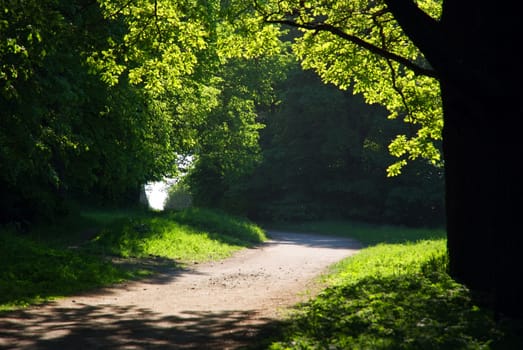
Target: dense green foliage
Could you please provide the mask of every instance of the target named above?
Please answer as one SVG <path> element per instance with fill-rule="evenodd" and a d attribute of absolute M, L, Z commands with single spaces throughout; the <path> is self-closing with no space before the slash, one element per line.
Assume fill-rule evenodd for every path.
<path fill-rule="evenodd" d="M 155 258 L 172 267 L 179 264 L 214 260 L 226 257 L 239 249 L 259 243 L 266 239 L 265 234 L 259 227 L 243 219 L 229 216 L 218 212 L 200 209 L 191 210 L 174 213 L 157 213 L 138 210 L 90 210 L 81 212 L 80 216 L 70 217 L 55 224 L 36 227 L 23 237 L 4 229 L 0 230 L 0 261 L 2 268 L 0 272 L 0 310 L 23 306 L 150 274 L 152 264 L 140 264 L 142 258 L 148 259 Z M 122 258 L 132 268 L 123 268 L 122 264 L 112 263 L 114 257 Z"/>
<path fill-rule="evenodd" d="M 221 94 L 218 105 L 198 131 L 199 144 L 195 150 L 193 166 L 188 175 L 184 180 L 190 187 L 194 197 L 195 205 L 226 208 L 232 211 L 241 212 L 243 203 L 240 195 L 241 185 L 238 185 L 239 180 L 250 175 L 261 160 L 261 152 L 259 144 L 259 130 L 264 127 L 258 117 L 259 111 L 274 103 L 275 97 L 273 85 L 284 78 L 290 55 L 282 54 L 248 61 L 242 60 L 233 60 L 227 66 L 223 67 Z"/>
<path fill-rule="evenodd" d="M 139 187 L 146 182 L 178 174 L 181 159 L 190 155 L 194 162 L 185 181 L 190 186 L 195 205 L 223 208 L 236 213 L 247 213 L 275 219 L 312 218 L 334 216 L 412 224 L 441 224 L 441 172 L 416 161 L 403 179 L 386 180 L 382 177 L 388 166 L 390 174 L 396 174 L 404 163 L 384 154 L 387 147 L 394 156 L 423 157 L 439 165 L 438 143 L 441 126 L 439 97 L 432 78 L 420 77 L 408 70 L 400 70 L 395 60 L 381 59 L 321 30 L 315 35 L 295 32 L 282 43 L 280 29 L 266 23 L 290 18 L 300 26 L 327 15 L 329 25 L 352 26 L 355 34 L 368 35 L 368 41 L 415 61 L 423 58 L 392 22 L 389 13 L 381 11 L 384 4 L 341 4 L 360 14 L 345 24 L 335 9 L 319 4 L 307 4 L 293 12 L 293 1 L 253 7 L 253 3 L 209 1 L 92 1 L 34 0 L 22 5 L 15 1 L 3 1 L 0 34 L 9 39 L 0 47 L 1 73 L 0 184 L 3 188 L 1 221 L 18 221 L 20 226 L 37 218 L 52 218 L 64 213 L 68 199 L 111 201 L 136 201 Z M 323 80 L 363 95 L 366 102 L 384 104 L 393 118 L 399 116 L 420 127 L 409 129 L 401 123 L 385 123 L 385 110 L 366 108 L 361 99 L 320 84 L 291 62 L 296 56 L 305 68 L 315 69 Z M 437 15 L 437 7 L 427 3 L 428 8 Z M 377 30 L 367 33 L 369 25 Z"/>
<path fill-rule="evenodd" d="M 366 3 L 338 4 L 359 13 L 345 23 L 336 9 L 321 4 L 284 2 L 253 7 L 253 3 L 208 1 L 84 1 L 45 0 L 21 2 L 3 1 L 0 34 L 8 40 L 0 46 L 1 72 L 0 185 L 4 188 L 2 221 L 28 222 L 37 217 L 51 218 L 65 211 L 64 200 L 72 197 L 118 201 L 134 200 L 142 183 L 177 174 L 181 157 L 190 155 L 195 161 L 187 179 L 197 205 L 222 207 L 236 212 L 257 211 L 266 203 L 273 216 L 282 215 L 287 207 L 305 206 L 298 217 L 322 215 L 326 212 L 357 217 L 398 218 L 397 223 L 412 215 L 414 224 L 426 219 L 431 209 L 413 213 L 415 207 L 435 208 L 437 218 L 440 207 L 436 194 L 418 191 L 440 181 L 441 174 L 424 166 L 413 165 L 418 180 L 411 186 L 413 177 L 390 186 L 377 179 L 394 160 L 383 155 L 386 145 L 394 156 L 423 157 L 436 165 L 439 161 L 438 143 L 441 126 L 439 99 L 433 80 L 398 68 L 398 62 L 359 51 L 354 44 L 335 37 L 327 31 L 295 33 L 287 38 L 303 67 L 315 69 L 323 80 L 341 87 L 364 95 L 366 102 L 384 104 L 393 118 L 399 116 L 420 127 L 409 130 L 395 122 L 387 126 L 378 119 L 384 111 L 363 109 L 362 102 L 332 88 L 318 88 L 297 73 L 275 94 L 274 85 L 284 80 L 289 69 L 295 70 L 288 47 L 280 41 L 281 31 L 266 22 L 290 20 L 302 27 L 316 18 L 328 18 L 328 24 L 354 31 L 353 35 L 366 35 L 369 42 L 414 61 L 423 59 L 394 24 L 381 2 L 368 7 Z M 282 176 L 272 172 L 269 177 L 276 180 L 269 202 L 263 198 L 245 198 L 248 191 L 260 190 L 269 195 L 267 184 L 246 183 L 263 158 L 264 162 L 257 178 L 267 179 L 267 168 L 283 170 Z M 267 124 L 263 153 L 259 145 L 259 131 Z M 437 17 L 439 7 L 429 2 L 424 6 Z M 388 169 L 394 175 L 404 163 L 403 159 Z M 318 213 L 318 202 L 326 202 L 322 213 Z M 431 198 L 420 206 L 422 196 Z M 252 201 L 260 204 L 249 210 Z"/>
<path fill-rule="evenodd" d="M 88 193 L 112 200 L 124 197 L 147 179 L 171 170 L 174 156 L 172 128 L 165 128 L 167 116 L 138 89 L 123 79 L 113 87 L 106 84 L 87 63 L 86 57 L 94 52 L 103 51 L 110 41 L 122 36 L 126 26 L 120 21 L 106 21 L 95 3 L 79 1 L 32 1 L 26 2 L 8 1 L 3 3 L 1 34 L 12 44 L 2 48 L 0 55 L 2 64 L 0 105 L 2 110 L 0 143 L 1 185 L 3 189 L 2 204 L 2 219 L 30 220 L 39 217 L 51 218 L 64 208 L 60 203 L 67 195 Z"/>
<path fill-rule="evenodd" d="M 250 72 L 264 79 L 250 79 L 251 85 L 241 83 L 243 66 L 250 60 L 271 61 L 270 56 L 280 57 L 281 48 L 277 31 L 270 27 L 259 27 L 260 21 L 235 22 L 235 6 L 221 6 L 219 2 L 145 1 L 76 1 L 47 0 L 43 1 L 2 1 L 0 8 L 0 36 L 7 39 L 0 47 L 0 109 L 2 114 L 0 129 L 0 185 L 3 189 L 1 221 L 17 221 L 23 224 L 38 218 L 52 218 L 62 214 L 66 206 L 61 202 L 72 197 L 118 201 L 138 200 L 138 187 L 148 181 L 177 174 L 180 155 L 201 155 L 198 162 L 214 164 L 220 154 L 220 166 L 228 172 L 238 172 L 256 159 L 258 125 L 254 120 L 254 103 L 270 100 L 270 80 L 279 74 L 278 64 L 265 69 L 266 75 Z M 213 151 L 212 146 L 230 150 L 221 154 Z"/>

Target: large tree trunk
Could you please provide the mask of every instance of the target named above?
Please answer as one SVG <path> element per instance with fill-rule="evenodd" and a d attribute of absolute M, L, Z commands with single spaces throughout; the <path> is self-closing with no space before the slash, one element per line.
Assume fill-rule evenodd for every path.
<path fill-rule="evenodd" d="M 444 2 L 441 21 L 435 21 L 421 12 L 412 0 L 385 0 L 404 30 L 430 61 L 440 78 L 444 111 L 443 151 L 445 160 L 447 231 L 451 275 L 475 291 L 480 291 L 491 298 L 492 306 L 502 314 L 523 317 L 523 287 L 521 282 L 523 263 L 523 235 L 519 218 L 523 208 L 523 179 L 520 175 L 520 164 L 523 154 L 523 142 L 519 124 L 523 121 L 523 88 L 519 44 L 522 33 L 517 2 L 500 3 L 465 0 L 449 0 Z"/>
<path fill-rule="evenodd" d="M 440 69 L 445 124 L 443 137 L 446 180 L 447 232 L 451 275 L 474 290 L 484 292 L 492 299 L 492 306 L 501 314 L 523 317 L 523 286 L 520 282 L 522 267 L 521 252 L 523 239 L 522 230 L 518 220 L 523 208 L 523 183 L 520 173 L 520 164 L 523 154 L 523 146 L 519 124 L 523 119 L 521 99 L 523 94 L 518 44 L 521 33 L 518 17 L 518 9 L 489 3 L 461 1 L 447 1 L 442 20 L 442 32 L 448 46 L 441 48 L 453 55 Z"/>
<path fill-rule="evenodd" d="M 519 175 L 519 164 L 522 154 L 522 146 L 516 125 L 508 121 L 514 117 L 522 114 L 517 108 L 506 108 L 507 102 L 492 95 L 476 96 L 468 91 L 458 90 L 442 83 L 445 117 L 444 140 L 444 152 L 446 179 L 446 204 L 448 247 L 451 275 L 475 291 L 480 291 L 493 298 L 493 307 L 503 313 L 518 316 L 523 316 L 522 302 L 523 288 L 520 283 L 521 273 L 522 234 L 518 219 L 522 208 L 522 191 L 523 183 Z"/>

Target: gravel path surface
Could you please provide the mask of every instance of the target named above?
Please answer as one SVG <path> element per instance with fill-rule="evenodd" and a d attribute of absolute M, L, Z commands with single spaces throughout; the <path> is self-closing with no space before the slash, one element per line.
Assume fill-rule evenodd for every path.
<path fill-rule="evenodd" d="M 250 343 L 260 327 L 282 316 L 285 309 L 310 297 L 317 286 L 313 281 L 331 264 L 357 252 L 360 246 L 355 240 L 314 235 L 279 232 L 269 232 L 270 240 L 256 248 L 242 250 L 230 258 L 219 262 L 192 265 L 186 269 L 165 271 L 147 280 L 123 284 L 82 295 L 63 299 L 45 305 L 14 312 L 0 316 L 0 349 L 53 349 L 60 350 L 75 349 L 236 349 Z"/>

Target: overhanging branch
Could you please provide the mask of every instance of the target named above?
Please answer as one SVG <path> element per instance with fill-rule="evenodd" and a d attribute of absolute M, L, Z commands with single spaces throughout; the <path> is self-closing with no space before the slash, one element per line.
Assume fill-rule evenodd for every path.
<path fill-rule="evenodd" d="M 422 75 L 438 79 L 439 77 L 435 70 L 423 67 L 399 55 L 383 49 L 364 40 L 356 36 L 349 34 L 338 28 L 332 25 L 324 23 L 298 23 L 292 20 L 284 19 L 269 19 L 265 18 L 266 23 L 281 24 L 308 30 L 329 32 L 341 38 L 368 50 L 373 53 L 386 59 L 394 61 L 406 67 L 411 70 L 417 75 Z"/>

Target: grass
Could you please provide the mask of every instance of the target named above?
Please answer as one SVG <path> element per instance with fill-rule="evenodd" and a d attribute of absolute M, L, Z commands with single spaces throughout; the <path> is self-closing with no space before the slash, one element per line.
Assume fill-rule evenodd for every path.
<path fill-rule="evenodd" d="M 297 306 L 273 339 L 265 341 L 266 347 L 272 350 L 293 349 L 396 349 L 400 350 L 497 349 L 502 350 L 523 349 L 522 323 L 512 320 L 496 320 L 491 312 L 476 305 L 468 289 L 453 280 L 447 273 L 446 243 L 443 230 L 417 229 L 359 224 L 344 222 L 325 222 L 319 223 L 271 225 L 276 228 L 344 235 L 356 238 L 368 246 L 354 256 L 337 263 L 323 279 L 328 287 L 310 302 Z"/>
<path fill-rule="evenodd" d="M 97 287 L 114 283 L 140 276 L 144 272 L 139 270 L 129 271 L 117 268 L 107 261 L 101 260 L 94 256 L 77 251 L 60 249 L 8 232 L 3 232 L 0 236 L 0 284 L 0 311 L 22 307 Z"/>
<path fill-rule="evenodd" d="M 57 224 L 36 227 L 30 232 L 22 235 L 5 228 L 0 231 L 0 311 L 10 310 L 96 288 L 150 275 L 153 271 L 135 264 L 132 270 L 112 262 L 112 257 L 129 258 L 139 258 L 162 257 L 172 266 L 190 262 L 201 262 L 225 258 L 240 249 L 261 242 L 267 238 L 261 228 L 243 219 L 204 209 L 191 209 L 186 211 L 174 213 L 160 213 L 141 210 L 85 210 L 79 215 L 66 218 Z"/>
<path fill-rule="evenodd" d="M 343 235 L 355 238 L 367 246 L 354 256 L 335 264 L 324 278 L 327 288 L 311 301 L 298 306 L 289 318 L 258 342 L 270 350 L 293 349 L 370 349 L 428 350 L 481 349 L 504 350 L 523 349 L 523 325 L 513 320 L 496 320 L 490 311 L 477 306 L 468 289 L 448 277 L 444 231 L 435 229 L 418 229 L 345 222 L 314 222 L 305 224 L 288 224 L 269 225 L 276 229 Z M 191 261 L 206 261 L 225 257 L 242 248 L 266 240 L 261 228 L 245 220 L 204 209 L 192 209 L 174 213 L 116 210 L 83 211 L 81 216 L 67 218 L 58 225 L 39 227 L 22 236 L 7 229 L 0 229 L 0 311 L 9 310 L 146 275 L 152 272 L 141 268 L 125 269 L 111 263 L 111 256 L 147 258 L 152 255 L 164 257 L 173 264 Z"/>
<path fill-rule="evenodd" d="M 100 232 L 89 245 L 90 250 L 125 257 L 139 257 L 157 256 L 176 260 L 180 262 L 188 262 L 193 261 L 200 262 L 226 258 L 239 249 L 261 242 L 266 239 L 264 231 L 257 226 L 245 220 L 214 211 L 202 209 L 189 209 L 179 212 L 142 216 L 125 217 L 115 220 Z"/>
<path fill-rule="evenodd" d="M 212 232 L 218 232 L 223 236 L 237 239 L 241 242 L 253 243 L 259 243 L 267 239 L 264 230 L 257 225 L 240 217 L 232 216 L 219 211 L 200 208 L 191 208 L 184 210 L 171 213 L 170 216 L 175 221 L 196 227 L 200 229 Z"/>

